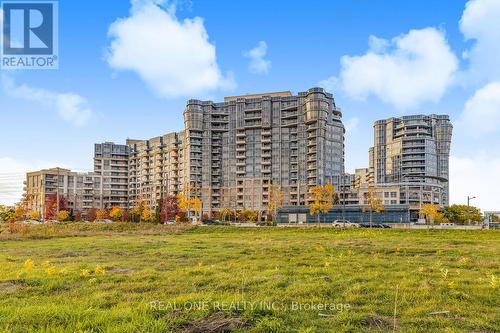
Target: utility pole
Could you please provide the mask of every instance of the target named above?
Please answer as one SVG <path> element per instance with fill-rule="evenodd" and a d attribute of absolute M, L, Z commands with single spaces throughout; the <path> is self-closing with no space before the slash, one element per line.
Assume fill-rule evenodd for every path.
<path fill-rule="evenodd" d="M 472 224 L 471 223 L 470 218 L 470 200 L 477 198 L 474 196 L 470 197 L 472 196 L 467 196 L 467 217 L 468 225 Z"/>

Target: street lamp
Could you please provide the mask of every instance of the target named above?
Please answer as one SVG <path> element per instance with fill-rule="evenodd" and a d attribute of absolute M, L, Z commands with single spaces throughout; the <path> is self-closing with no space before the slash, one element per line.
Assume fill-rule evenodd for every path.
<path fill-rule="evenodd" d="M 471 200 L 477 198 L 474 196 L 467 196 L 467 217 L 468 225 L 470 225 L 470 202 Z"/>

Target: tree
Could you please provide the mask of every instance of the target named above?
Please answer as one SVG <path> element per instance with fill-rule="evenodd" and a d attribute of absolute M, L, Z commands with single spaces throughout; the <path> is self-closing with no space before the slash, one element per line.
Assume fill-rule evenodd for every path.
<path fill-rule="evenodd" d="M 96 218 L 97 214 L 97 210 L 96 208 L 92 208 L 88 210 L 87 215 L 87 220 L 91 222 L 94 222 Z"/>
<path fill-rule="evenodd" d="M 107 219 L 108 217 L 108 213 L 106 209 L 99 209 L 98 211 L 97 209 L 96 215 L 96 219 Z"/>
<path fill-rule="evenodd" d="M 197 197 L 191 197 L 193 198 L 187 197 L 184 193 L 180 193 L 177 195 L 178 207 L 181 212 L 185 212 L 187 215 L 188 221 L 190 216 L 190 212 L 193 211 L 198 214 L 201 213 L 202 204 L 200 199 Z"/>
<path fill-rule="evenodd" d="M 70 213 L 66 210 L 60 210 L 59 212 L 58 210 L 57 217 L 56 215 L 57 220 L 61 222 L 68 221 L 69 217 L 70 217 Z"/>
<path fill-rule="evenodd" d="M 0 211 L 0 221 L 8 222 L 12 221 L 13 223 L 15 212 L 13 208 L 9 207 L 2 206 L 2 208 Z"/>
<path fill-rule="evenodd" d="M 20 221 L 24 220 L 25 217 L 27 212 L 26 213 L 26 209 L 21 205 L 19 205 L 14 211 L 14 216 L 13 214 L 14 221 Z"/>
<path fill-rule="evenodd" d="M 151 211 L 147 205 L 144 205 L 144 206 L 141 213 L 140 218 L 141 216 L 141 222 L 151 222 L 153 215 Z"/>
<path fill-rule="evenodd" d="M 77 222 L 81 222 L 82 220 L 82 212 L 79 210 L 75 210 L 73 213 L 74 221 Z"/>
<path fill-rule="evenodd" d="M 440 221 L 442 220 L 444 216 L 443 214 L 439 212 L 439 206 L 434 204 L 423 204 L 421 209 L 419 212 L 420 215 L 425 217 L 427 225 L 428 224 L 434 224 L 435 221 Z"/>
<path fill-rule="evenodd" d="M 230 217 L 232 213 L 232 210 L 228 208 L 222 208 L 222 209 L 218 211 L 218 218 L 223 222 L 225 222 L 226 218 Z"/>
<path fill-rule="evenodd" d="M 283 207 L 284 201 L 284 194 L 281 188 L 281 186 L 278 186 L 270 185 L 269 192 L 269 212 L 272 217 L 272 220 L 275 221 L 276 219 L 276 214 L 278 209 L 282 207 Z"/>
<path fill-rule="evenodd" d="M 29 219 L 34 220 L 39 220 L 40 216 L 40 214 L 36 211 L 31 211 L 28 215 Z"/>
<path fill-rule="evenodd" d="M 130 222 L 130 215 L 128 210 L 124 210 L 123 212 L 122 221 L 126 222 Z"/>
<path fill-rule="evenodd" d="M 56 193 L 53 193 L 49 194 L 45 202 L 44 206 L 45 216 L 44 215 L 45 220 L 49 220 L 55 218 L 58 212 L 58 208 L 60 212 L 62 210 L 67 210 L 67 201 L 65 196 L 63 195 L 59 195 L 59 206 L 57 200 L 57 195 Z"/>
<path fill-rule="evenodd" d="M 162 192 L 159 199 L 158 199 L 156 203 L 154 219 L 156 223 L 163 223 L 162 218 L 162 214 L 163 198 L 163 192 Z"/>
<path fill-rule="evenodd" d="M 452 222 L 459 224 L 464 224 L 468 222 L 468 213 L 467 215 L 468 205 L 452 205 L 444 208 L 444 214 L 447 219 Z M 483 219 L 480 209 L 469 205 L 469 215 L 471 223 L 482 223 Z"/>
<path fill-rule="evenodd" d="M 122 208 L 118 206 L 113 206 L 115 207 L 112 207 L 109 213 L 109 217 L 114 221 L 121 221 L 123 216 L 123 210 Z"/>
<path fill-rule="evenodd" d="M 311 215 L 317 215 L 317 221 L 319 227 L 320 225 L 320 213 L 328 213 L 329 209 L 333 207 L 333 198 L 335 193 L 334 186 L 329 183 L 322 186 L 313 186 L 310 191 L 310 197 L 312 201 L 309 205 L 309 211 Z"/>
<path fill-rule="evenodd" d="M 191 208 L 198 216 L 200 216 L 202 209 L 202 204 L 201 200 L 197 197 L 193 197 L 195 198 L 191 198 L 190 202 Z"/>
<path fill-rule="evenodd" d="M 165 221 L 173 221 L 177 215 L 179 215 L 180 210 L 179 210 L 177 197 L 169 195 L 170 196 L 165 197 L 163 202 L 161 215 L 162 215 L 161 219 L 162 223 L 165 223 Z"/>
<path fill-rule="evenodd" d="M 366 194 L 366 198 L 368 202 L 368 207 L 370 211 L 370 228 L 372 227 L 373 221 L 373 211 L 380 213 L 384 211 L 386 207 L 382 204 L 382 200 L 378 197 L 377 196 L 374 191 L 371 187 Z"/>

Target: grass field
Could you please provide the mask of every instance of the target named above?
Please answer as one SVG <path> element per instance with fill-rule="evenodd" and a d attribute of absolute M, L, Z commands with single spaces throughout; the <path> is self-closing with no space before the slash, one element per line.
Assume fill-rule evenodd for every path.
<path fill-rule="evenodd" d="M 2 332 L 313 332 L 366 332 L 370 331 L 427 332 L 500 332 L 500 231 L 412 230 L 358 230 L 207 227 L 190 227 L 118 224 L 95 226 L 39 226 L 12 236 L 4 226 L 0 235 L 0 328 Z"/>

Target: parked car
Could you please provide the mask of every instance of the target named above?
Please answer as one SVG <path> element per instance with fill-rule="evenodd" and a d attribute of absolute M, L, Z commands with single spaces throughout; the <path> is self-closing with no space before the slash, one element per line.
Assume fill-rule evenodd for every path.
<path fill-rule="evenodd" d="M 359 228 L 360 227 L 358 223 L 354 223 L 347 220 L 335 220 L 334 222 L 333 220 L 332 226 L 335 227 L 355 228 Z"/>
<path fill-rule="evenodd" d="M 386 228 L 383 224 L 377 223 L 372 223 L 370 226 L 370 223 L 363 223 L 359 224 L 361 226 L 359 227 L 366 228 Z M 389 227 L 390 229 L 390 226 L 386 226 Z"/>
<path fill-rule="evenodd" d="M 218 224 L 216 220 L 212 220 L 208 219 L 210 220 L 206 220 L 202 223 L 204 224 L 207 225 L 214 225 Z"/>
<path fill-rule="evenodd" d="M 172 220 L 168 220 L 170 221 L 166 221 L 165 224 L 170 225 L 172 225 L 176 222 Z"/>
<path fill-rule="evenodd" d="M 381 224 L 382 228 L 392 228 L 389 224 L 385 224 L 383 223 Z"/>
<path fill-rule="evenodd" d="M 115 223 L 112 220 L 108 219 L 96 219 L 95 222 L 98 223 Z"/>

